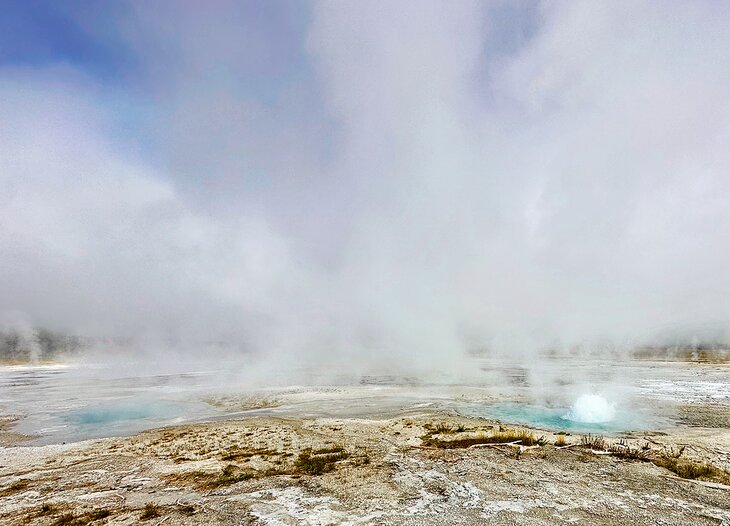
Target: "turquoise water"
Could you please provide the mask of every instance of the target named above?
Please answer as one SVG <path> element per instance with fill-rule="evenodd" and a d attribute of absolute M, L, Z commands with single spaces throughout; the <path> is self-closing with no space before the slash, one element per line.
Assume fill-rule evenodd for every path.
<path fill-rule="evenodd" d="M 465 411 L 470 416 L 476 416 L 503 421 L 503 422 L 521 424 L 553 431 L 564 431 L 594 433 L 609 433 L 656 428 L 659 423 L 643 414 L 635 412 L 625 412 L 617 411 L 614 419 L 608 422 L 600 423 L 588 423 L 569 420 L 564 416 L 569 412 L 569 408 L 550 408 L 533 405 L 509 403 L 511 404 L 497 404 L 475 408 Z"/>
<path fill-rule="evenodd" d="M 122 401 L 84 408 L 68 412 L 65 416 L 66 421 L 74 425 L 89 426 L 136 420 L 165 418 L 166 419 L 178 416 L 180 409 L 178 405 L 168 402 L 136 400 L 130 401 Z"/>
<path fill-rule="evenodd" d="M 190 405 L 177 402 L 134 397 L 136 398 L 111 401 L 67 411 L 60 416 L 59 423 L 51 429 L 57 440 L 67 440 L 71 441 L 89 438 L 96 438 L 127 435 L 147 429 L 169 425 L 178 421 L 195 410 Z"/>

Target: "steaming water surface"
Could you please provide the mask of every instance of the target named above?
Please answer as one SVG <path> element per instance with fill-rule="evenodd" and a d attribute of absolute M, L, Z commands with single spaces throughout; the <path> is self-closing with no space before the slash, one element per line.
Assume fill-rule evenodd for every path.
<path fill-rule="evenodd" d="M 217 371 L 191 371 L 162 374 L 142 374 L 112 366 L 0 367 L 0 414 L 22 417 L 13 431 L 37 436 L 31 443 L 40 444 L 124 435 L 166 425 L 258 415 L 356 417 L 378 418 L 428 410 L 491 418 L 508 423 L 520 423 L 551 430 L 611 433 L 629 430 L 661 429 L 677 425 L 676 409 L 679 404 L 708 402 L 730 404 L 730 379 L 722 367 L 699 368 L 691 364 L 639 362 L 613 363 L 578 362 L 556 360 L 533 370 L 517 365 L 484 360 L 479 361 L 478 374 L 458 384 L 445 380 L 426 382 L 390 375 L 318 377 L 316 371 L 307 371 L 307 385 L 292 386 L 285 374 L 273 386 L 263 389 Z M 210 397 L 223 397 L 227 403 L 208 403 Z"/>

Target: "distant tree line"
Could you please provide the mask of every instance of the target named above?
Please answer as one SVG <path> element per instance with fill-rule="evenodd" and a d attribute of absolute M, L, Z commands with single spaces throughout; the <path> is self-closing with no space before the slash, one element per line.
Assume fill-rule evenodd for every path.
<path fill-rule="evenodd" d="M 44 329 L 23 330 L 19 329 L 1 329 L 0 334 L 0 362 L 9 363 L 27 363 L 57 360 L 63 357 L 77 353 L 84 347 L 84 340 L 77 336 L 69 335 Z"/>

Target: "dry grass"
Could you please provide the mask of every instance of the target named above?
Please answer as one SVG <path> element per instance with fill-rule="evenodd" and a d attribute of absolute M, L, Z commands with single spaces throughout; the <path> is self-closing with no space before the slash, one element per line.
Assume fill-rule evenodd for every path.
<path fill-rule="evenodd" d="M 341 445 L 337 445 L 329 447 L 318 449 L 313 451 L 312 454 L 317 455 L 324 455 L 340 453 L 344 451 L 344 447 Z"/>
<path fill-rule="evenodd" d="M 78 517 L 71 513 L 65 513 L 57 518 L 52 524 L 52 526 L 86 526 L 87 522 L 82 517 Z"/>
<path fill-rule="evenodd" d="M 96 509 L 84 516 L 91 521 L 101 520 L 110 516 L 111 515 L 111 511 L 107 509 Z"/>
<path fill-rule="evenodd" d="M 294 465 L 296 472 L 309 475 L 320 475 L 334 470 L 337 462 L 346 459 L 349 455 L 345 452 L 343 448 L 335 447 L 336 448 L 322 449 L 314 451 L 307 449 L 301 452 L 295 461 Z"/>
<path fill-rule="evenodd" d="M 430 432 L 422 437 L 423 444 L 427 446 L 436 447 L 446 449 L 453 449 L 464 448 L 480 444 L 517 443 L 525 446 L 544 445 L 544 440 L 542 437 L 536 438 L 532 432 L 527 430 L 501 429 L 488 434 L 484 433 L 446 440 L 434 437 L 435 432 Z"/>
<path fill-rule="evenodd" d="M 241 471 L 235 464 L 228 464 L 218 473 L 203 472 L 197 471 L 186 474 L 184 478 L 193 480 L 195 485 L 203 489 L 215 489 L 224 486 L 230 485 L 255 478 L 254 472 L 246 471 Z"/>
<path fill-rule="evenodd" d="M 631 447 L 628 443 L 621 439 L 617 444 L 606 444 L 606 449 L 610 452 L 612 456 L 626 460 L 649 461 L 651 457 L 651 450 L 648 444 L 640 448 L 636 447 Z"/>
<path fill-rule="evenodd" d="M 603 451 L 607 450 L 607 443 L 604 437 L 595 435 L 588 434 L 581 436 L 581 445 L 592 449 L 597 450 Z"/>
<path fill-rule="evenodd" d="M 30 480 L 26 479 L 21 479 L 16 481 L 9 486 L 0 490 L 0 497 L 8 496 L 27 490 L 30 484 Z"/>
<path fill-rule="evenodd" d="M 221 460 L 228 461 L 232 461 L 250 458 L 256 456 L 266 458 L 280 454 L 279 452 L 263 448 L 251 449 L 241 449 L 234 447 L 221 456 Z"/>
<path fill-rule="evenodd" d="M 682 478 L 689 479 L 698 479 L 726 484 L 730 484 L 730 473 L 708 463 L 689 459 L 663 455 L 651 460 L 655 465 L 667 469 Z"/>
<path fill-rule="evenodd" d="M 69 506 L 67 503 L 57 504 L 44 503 L 21 524 L 35 523 L 32 519 L 44 519 L 52 521 L 50 522 L 41 522 L 52 526 L 86 526 L 106 518 L 113 514 L 110 510 L 102 508 L 96 509 L 86 512 L 80 512 L 76 513 L 69 511 Z"/>
<path fill-rule="evenodd" d="M 143 520 L 147 520 L 158 517 L 162 514 L 162 509 L 157 505 L 153 503 L 147 503 L 143 509 L 139 519 Z"/>
<path fill-rule="evenodd" d="M 682 457 L 684 450 L 684 446 L 675 451 L 671 449 L 659 455 L 653 453 L 648 443 L 642 447 L 632 447 L 623 441 L 616 444 L 610 444 L 602 437 L 588 435 L 581 438 L 581 444 L 588 448 L 607 452 L 614 457 L 633 461 L 650 462 L 660 467 L 667 469 L 682 478 L 691 479 L 698 479 L 730 485 L 730 473 L 707 462 Z"/>
<path fill-rule="evenodd" d="M 274 459 L 266 458 L 276 466 L 257 470 L 242 468 L 234 463 L 228 464 L 219 472 L 195 471 L 187 472 L 171 475 L 165 478 L 172 483 L 188 483 L 200 489 L 210 490 L 254 479 L 285 475 L 320 475 L 333 471 L 336 467 L 337 463 L 351 457 L 342 445 L 336 444 L 314 450 L 310 448 L 303 450 L 293 461 L 285 462 L 286 457 L 292 457 L 293 453 L 283 452 L 272 452 L 268 450 L 249 450 L 238 453 L 227 452 L 222 458 L 249 458 L 252 454 L 259 455 L 265 458 L 271 455 L 277 455 Z M 370 463 L 369 457 L 366 453 L 353 457 L 353 465 L 362 466 Z"/>
<path fill-rule="evenodd" d="M 566 445 L 567 443 L 566 439 L 564 435 L 558 435 L 555 441 L 554 445 L 558 447 L 562 447 Z"/>
<path fill-rule="evenodd" d="M 51 504 L 45 503 L 39 509 L 36 515 L 39 517 L 51 515 L 58 513 L 57 507 Z"/>
<path fill-rule="evenodd" d="M 194 506 L 193 505 L 185 504 L 179 504 L 177 508 L 178 511 L 184 515 L 189 516 L 195 514 L 196 510 Z"/>

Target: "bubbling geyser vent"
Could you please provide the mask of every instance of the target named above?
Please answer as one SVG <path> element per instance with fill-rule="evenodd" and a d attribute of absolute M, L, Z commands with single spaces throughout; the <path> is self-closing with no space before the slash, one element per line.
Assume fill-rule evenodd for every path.
<path fill-rule="evenodd" d="M 614 419 L 616 413 L 614 404 L 610 403 L 602 396 L 595 394 L 584 394 L 578 398 L 564 418 L 572 421 L 586 423 L 601 423 L 608 422 Z"/>

